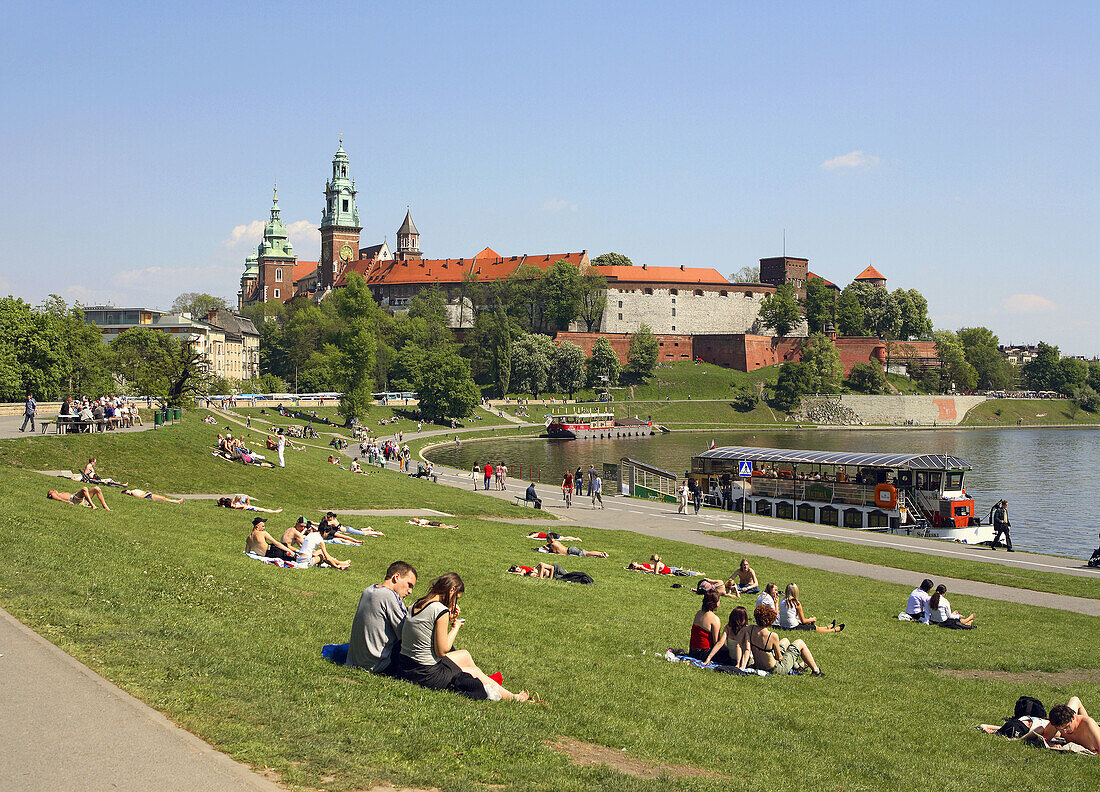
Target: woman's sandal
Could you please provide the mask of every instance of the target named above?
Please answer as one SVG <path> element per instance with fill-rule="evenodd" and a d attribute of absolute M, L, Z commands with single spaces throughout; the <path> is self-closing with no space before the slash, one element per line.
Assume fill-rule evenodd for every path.
<path fill-rule="evenodd" d="M 530 692 L 528 700 L 527 698 L 527 703 L 542 704 L 547 704 L 548 702 L 544 699 L 536 692 Z"/>

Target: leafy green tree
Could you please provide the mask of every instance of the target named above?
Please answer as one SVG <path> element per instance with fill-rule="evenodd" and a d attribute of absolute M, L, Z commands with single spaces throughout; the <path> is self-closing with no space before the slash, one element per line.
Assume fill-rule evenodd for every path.
<path fill-rule="evenodd" d="M 206 359 L 192 347 L 181 345 L 177 338 L 167 333 L 147 327 L 135 327 L 123 331 L 110 343 L 114 370 L 122 379 L 130 392 L 155 399 L 164 406 L 181 407 L 192 399 L 206 395 L 209 391 L 210 375 Z"/>
<path fill-rule="evenodd" d="M 863 306 L 854 289 L 855 284 L 851 284 L 843 290 L 837 302 L 836 315 L 838 333 L 843 336 L 861 337 L 865 335 L 865 316 Z"/>
<path fill-rule="evenodd" d="M 570 342 L 563 342 L 555 346 L 551 368 L 551 377 L 553 388 L 561 392 L 567 393 L 572 399 L 575 392 L 585 386 L 585 366 L 586 358 L 582 348 Z"/>
<path fill-rule="evenodd" d="M 170 308 L 171 313 L 188 313 L 194 319 L 202 321 L 210 310 L 226 310 L 230 307 L 225 299 L 204 293 L 185 292 L 177 296 Z"/>
<path fill-rule="evenodd" d="M 333 362 L 334 375 L 341 394 L 340 409 L 347 426 L 365 417 L 373 400 L 376 366 L 375 356 L 378 343 L 378 328 L 381 310 L 374 301 L 363 277 L 352 271 L 347 277 L 346 286 L 335 291 L 331 298 L 335 312 L 342 325 L 335 343 L 335 355 L 328 355 Z"/>
<path fill-rule="evenodd" d="M 751 412 L 757 405 L 759 401 L 759 394 L 755 389 L 747 386 L 742 386 L 735 389 L 732 402 L 731 403 L 735 410 L 744 413 Z"/>
<path fill-rule="evenodd" d="M 422 380 L 430 351 L 414 343 L 408 341 L 395 355 L 389 371 L 389 384 L 391 389 L 401 391 L 415 391 Z"/>
<path fill-rule="evenodd" d="M 1088 364 L 1088 385 L 1096 391 L 1100 391 L 1100 361 L 1093 361 Z"/>
<path fill-rule="evenodd" d="M 885 392 L 886 382 L 882 368 L 876 364 L 869 362 L 854 364 L 847 379 L 849 387 L 853 390 L 869 394 L 881 394 Z"/>
<path fill-rule="evenodd" d="M 789 362 L 780 365 L 777 381 L 773 391 L 772 405 L 788 414 L 798 407 L 804 394 L 813 392 L 813 378 L 806 363 L 798 362 Z"/>
<path fill-rule="evenodd" d="M 446 296 L 438 284 L 434 282 L 430 287 L 420 290 L 409 302 L 408 313 L 410 340 L 426 349 L 433 348 L 438 345 L 452 343 L 455 338 L 449 326 L 448 305 Z"/>
<path fill-rule="evenodd" d="M 544 272 L 534 264 L 526 263 L 520 266 L 506 279 L 507 285 L 500 294 L 501 301 L 510 315 L 517 319 L 527 332 L 537 333 L 542 332 L 546 318 L 545 307 L 543 303 Z"/>
<path fill-rule="evenodd" d="M 736 283 L 760 283 L 760 269 L 758 265 L 746 265 L 730 275 L 730 281 Z"/>
<path fill-rule="evenodd" d="M 897 339 L 902 337 L 901 332 L 903 316 L 902 308 L 895 295 L 883 288 L 864 283 L 852 283 L 844 291 L 851 291 L 859 301 L 863 311 L 863 324 L 864 330 L 877 337 L 885 339 Z"/>
<path fill-rule="evenodd" d="M 614 252 L 609 252 L 600 255 L 590 260 L 591 266 L 633 266 L 631 259 L 622 254 Z"/>
<path fill-rule="evenodd" d="M 477 272 L 471 269 L 464 274 L 458 287 L 458 327 L 466 327 L 468 322 L 472 323 L 480 308 L 485 305 L 485 289 L 479 281 Z M 467 303 L 472 312 L 468 313 Z"/>
<path fill-rule="evenodd" d="M 807 279 L 805 283 L 805 298 L 802 303 L 809 329 L 811 333 L 822 332 L 826 325 L 835 325 L 836 301 L 835 290 L 826 284 L 823 279 L 815 277 Z"/>
<path fill-rule="evenodd" d="M 814 333 L 809 339 L 808 344 L 802 349 L 801 361 L 805 366 L 805 376 L 811 393 L 833 393 L 839 390 L 843 376 L 843 370 L 839 350 L 830 338 L 820 333 Z"/>
<path fill-rule="evenodd" d="M 591 356 L 586 360 L 586 377 L 589 387 L 601 387 L 605 385 L 612 386 L 618 383 L 621 370 L 621 364 L 609 341 L 605 338 L 601 337 L 594 343 Z M 606 376 L 606 382 L 600 378 Z"/>
<path fill-rule="evenodd" d="M 588 332 L 595 332 L 600 326 L 603 314 L 606 308 L 607 292 L 607 285 L 606 278 L 594 267 L 588 267 L 581 276 L 579 291 L 579 301 L 578 315 L 585 324 Z"/>
<path fill-rule="evenodd" d="M 892 299 L 897 304 L 900 315 L 900 322 L 897 337 L 903 340 L 928 338 L 932 332 L 932 324 L 927 315 L 928 304 L 926 299 L 920 292 L 915 289 L 904 290 L 899 288 L 892 293 Z"/>
<path fill-rule="evenodd" d="M 549 384 L 550 366 L 554 351 L 552 343 L 548 337 L 537 334 L 524 334 L 512 343 L 512 367 L 511 386 L 513 391 L 529 393 L 536 397 L 547 390 Z"/>
<path fill-rule="evenodd" d="M 980 327 L 962 328 L 956 334 L 962 346 L 966 360 L 974 368 L 976 375 L 976 388 L 983 390 L 999 390 L 1011 386 L 1011 373 L 1005 360 L 998 348 L 998 337 L 987 328 Z"/>
<path fill-rule="evenodd" d="M 490 353 L 489 373 L 497 395 L 502 397 L 508 394 L 511 380 L 512 360 L 512 349 L 513 343 L 511 326 L 507 316 L 502 307 L 498 306 L 494 313 L 488 342 Z"/>
<path fill-rule="evenodd" d="M 469 363 L 450 346 L 433 350 L 427 355 L 423 377 L 418 387 L 418 397 L 421 414 L 429 421 L 439 422 L 449 418 L 463 418 L 469 415 L 480 401 L 481 393 L 472 377 Z"/>
<path fill-rule="evenodd" d="M 647 324 L 642 323 L 636 332 L 632 333 L 628 353 L 627 371 L 636 382 L 644 382 L 652 376 L 658 361 L 659 349 L 658 342 L 651 329 Z"/>
<path fill-rule="evenodd" d="M 977 381 L 977 373 L 972 365 L 966 359 L 963 347 L 956 334 L 950 331 L 942 330 L 934 332 L 937 355 L 941 362 L 940 377 L 940 389 L 945 389 L 953 384 L 956 389 L 966 390 L 974 388 Z"/>
<path fill-rule="evenodd" d="M 545 274 L 542 289 L 542 313 L 544 317 L 544 329 L 548 330 L 567 329 L 570 323 L 577 317 L 581 302 L 581 277 L 576 265 L 564 260 L 559 260 Z"/>
<path fill-rule="evenodd" d="M 777 336 L 782 337 L 787 336 L 799 323 L 801 319 L 801 313 L 798 306 L 793 285 L 788 283 L 778 286 L 775 292 L 764 297 L 759 312 L 759 317 L 763 326 L 774 331 Z"/>
<path fill-rule="evenodd" d="M 1059 367 L 1060 355 L 1059 348 L 1040 341 L 1038 345 L 1036 356 L 1022 366 L 1021 375 L 1023 383 L 1026 387 L 1036 391 L 1045 390 L 1060 391 L 1062 383 L 1062 375 Z"/>
<path fill-rule="evenodd" d="M 1089 412 L 1094 413 L 1100 410 L 1100 394 L 1087 384 L 1075 387 L 1072 397 L 1074 402 L 1081 408 Z"/>
<path fill-rule="evenodd" d="M 1088 379 L 1088 366 L 1086 362 L 1078 359 L 1070 358 L 1061 358 L 1058 363 L 1059 383 L 1059 392 L 1067 396 L 1072 395 L 1075 391 L 1087 385 Z"/>

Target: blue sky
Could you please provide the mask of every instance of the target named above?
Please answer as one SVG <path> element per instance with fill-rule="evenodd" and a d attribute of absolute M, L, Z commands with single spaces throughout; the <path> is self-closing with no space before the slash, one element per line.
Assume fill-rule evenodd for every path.
<path fill-rule="evenodd" d="M 782 251 L 809 258 L 811 269 L 843 286 L 870 262 L 896 286 L 922 290 L 937 327 L 990 326 L 1004 342 L 1050 341 L 1069 354 L 1100 354 L 1098 47 L 1100 8 L 1094 3 L 783 4 L 782 10 L 759 10 L 754 4 L 580 3 L 329 3 L 243 5 L 227 11 L 219 4 L 25 4 L 7 10 L 0 45 L 0 290 L 36 302 L 52 292 L 83 301 L 166 305 L 181 291 L 207 291 L 233 299 L 243 262 L 269 209 L 273 179 L 300 258 L 315 259 L 324 180 L 341 133 L 357 182 L 364 244 L 390 239 L 410 204 L 427 257 L 468 257 L 487 244 L 502 253 L 623 251 L 638 263 L 716 267 L 723 275 Z"/>

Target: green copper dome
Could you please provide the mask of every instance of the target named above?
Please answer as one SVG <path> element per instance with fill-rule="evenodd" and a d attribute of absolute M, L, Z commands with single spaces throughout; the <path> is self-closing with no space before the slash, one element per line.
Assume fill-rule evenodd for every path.
<path fill-rule="evenodd" d="M 273 203 L 268 221 L 265 225 L 263 238 L 258 247 L 257 252 L 259 257 L 294 257 L 292 246 L 288 239 L 288 234 L 285 224 L 281 221 L 276 188 L 274 192 Z"/>

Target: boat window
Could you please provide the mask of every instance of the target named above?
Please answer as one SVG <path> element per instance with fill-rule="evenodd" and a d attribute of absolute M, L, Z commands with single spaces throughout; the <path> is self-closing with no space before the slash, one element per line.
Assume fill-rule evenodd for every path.
<path fill-rule="evenodd" d="M 887 527 L 889 522 L 887 514 L 880 510 L 875 510 L 867 513 L 867 527 L 872 528 L 880 528 Z"/>
<path fill-rule="evenodd" d="M 969 505 L 955 506 L 954 512 L 955 516 L 970 517 L 970 509 Z"/>
<path fill-rule="evenodd" d="M 821 508 L 820 513 L 820 523 L 834 526 L 838 525 L 838 517 L 839 513 L 838 509 L 832 506 L 826 506 Z"/>
<path fill-rule="evenodd" d="M 940 491 L 941 473 L 937 472 L 932 472 L 928 474 L 928 489 L 935 491 Z"/>
<path fill-rule="evenodd" d="M 961 490 L 963 473 L 961 472 L 949 472 L 947 475 L 947 482 L 946 489 L 952 491 Z"/>

